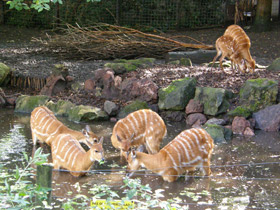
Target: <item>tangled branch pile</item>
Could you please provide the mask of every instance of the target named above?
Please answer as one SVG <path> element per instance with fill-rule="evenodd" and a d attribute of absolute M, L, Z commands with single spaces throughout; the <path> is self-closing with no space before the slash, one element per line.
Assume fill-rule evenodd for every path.
<path fill-rule="evenodd" d="M 145 33 L 134 29 L 114 25 L 104 24 L 100 24 L 90 27 L 84 27 L 74 26 L 67 24 L 65 28 L 62 30 L 63 34 L 58 34 L 51 36 L 46 40 L 37 39 L 33 41 L 38 41 L 45 45 L 46 49 L 52 52 L 58 53 L 62 57 L 82 60 L 86 59 L 90 60 L 95 59 L 104 59 L 102 60 L 111 59 L 122 58 L 153 57 L 163 57 L 164 54 L 171 51 L 179 50 L 183 50 L 186 48 L 194 48 L 209 49 L 213 47 L 210 45 L 205 45 L 196 41 L 200 44 L 190 44 L 178 41 L 172 39 L 157 35 Z"/>

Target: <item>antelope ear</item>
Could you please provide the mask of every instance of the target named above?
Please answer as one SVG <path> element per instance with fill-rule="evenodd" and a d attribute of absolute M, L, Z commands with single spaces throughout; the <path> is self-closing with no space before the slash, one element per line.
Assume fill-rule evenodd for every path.
<path fill-rule="evenodd" d="M 91 132 L 91 129 L 89 125 L 86 125 L 85 128 L 87 132 Z"/>
<path fill-rule="evenodd" d="M 122 142 L 122 139 L 117 135 L 119 134 L 116 134 L 117 140 L 120 142 Z"/>
<path fill-rule="evenodd" d="M 100 144 L 103 144 L 104 137 L 102 136 L 99 141 Z"/>
<path fill-rule="evenodd" d="M 141 145 L 137 147 L 136 151 L 139 152 L 144 152 L 145 146 L 143 145 Z"/>
<path fill-rule="evenodd" d="M 135 149 L 132 149 L 131 152 L 131 156 L 133 160 L 136 158 L 136 153 Z"/>

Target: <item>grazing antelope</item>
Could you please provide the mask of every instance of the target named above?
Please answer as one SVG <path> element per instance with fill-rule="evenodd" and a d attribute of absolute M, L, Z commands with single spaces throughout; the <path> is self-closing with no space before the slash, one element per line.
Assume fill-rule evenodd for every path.
<path fill-rule="evenodd" d="M 103 141 L 102 137 L 99 142 L 92 145 L 89 151 L 86 152 L 81 146 L 79 142 L 69 134 L 60 134 L 52 141 L 51 146 L 52 156 L 54 168 L 55 169 L 63 168 L 69 170 L 72 175 L 78 177 L 86 174 L 86 173 L 91 167 L 95 160 L 99 161 L 104 160 L 103 149 L 102 145 Z"/>
<path fill-rule="evenodd" d="M 236 43 L 236 50 L 235 48 L 233 55 L 230 57 L 233 59 L 243 59 L 249 64 L 246 68 L 249 66 L 249 69 L 251 73 L 253 73 L 255 68 L 255 61 L 251 56 L 250 51 L 251 43 L 249 38 L 245 32 L 240 26 L 236 25 L 230 25 L 226 30 L 224 34 L 225 35 L 231 36 L 235 41 Z"/>
<path fill-rule="evenodd" d="M 50 145 L 52 140 L 61 133 L 70 134 L 76 139 L 80 142 L 81 142 L 85 143 L 89 148 L 93 144 L 97 142 L 98 142 L 98 137 L 91 131 L 89 126 L 87 124 L 86 129 L 81 130 L 83 131 L 82 132 L 73 130 L 69 128 L 66 126 L 56 118 L 53 112 L 46 107 L 45 106 L 41 106 L 34 109 L 31 114 L 30 124 L 32 135 L 33 144 L 36 145 L 37 139 Z"/>
<path fill-rule="evenodd" d="M 121 154 L 123 154 L 123 151 L 128 151 L 130 147 L 144 145 L 148 152 L 148 153 L 153 154 L 157 153 L 159 150 L 160 144 L 167 132 L 165 124 L 161 117 L 155 112 L 149 109 L 143 109 L 134 112 L 122 119 L 117 122 L 113 129 L 113 132 L 111 138 L 112 145 L 116 148 L 121 150 Z"/>
<path fill-rule="evenodd" d="M 214 57 L 211 68 L 212 68 L 217 58 L 221 55 L 220 60 L 219 58 L 220 67 L 224 72 L 224 69 L 222 63 L 222 62 L 226 56 L 228 58 L 231 60 L 231 67 L 234 72 L 233 65 L 237 65 L 238 69 L 242 71 L 244 71 L 239 68 L 242 62 L 241 56 L 240 58 L 239 53 L 237 56 L 233 56 L 237 48 L 236 40 L 234 40 L 231 36 L 227 35 L 223 35 L 216 40 L 216 44 L 215 44 L 217 52 L 217 55 Z"/>
<path fill-rule="evenodd" d="M 194 171 L 198 165 L 205 175 L 211 175 L 210 162 L 211 157 L 214 145 L 213 140 L 209 134 L 203 129 L 192 128 L 192 129 L 183 131 L 164 147 L 156 154 L 148 154 L 132 150 L 128 156 L 127 160 L 128 162 L 128 169 L 132 176 L 134 170 L 138 170 L 142 166 L 146 167 L 149 170 L 162 176 L 165 181 L 172 182 L 176 180 L 181 175 L 188 171 Z"/>

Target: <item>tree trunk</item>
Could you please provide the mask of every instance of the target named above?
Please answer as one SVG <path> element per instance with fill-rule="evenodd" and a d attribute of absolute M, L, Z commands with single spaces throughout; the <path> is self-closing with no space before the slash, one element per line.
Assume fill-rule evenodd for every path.
<path fill-rule="evenodd" d="M 254 29 L 257 31 L 267 31 L 271 29 L 271 14 L 272 0 L 258 0 L 257 6 L 256 15 L 254 23 Z"/>

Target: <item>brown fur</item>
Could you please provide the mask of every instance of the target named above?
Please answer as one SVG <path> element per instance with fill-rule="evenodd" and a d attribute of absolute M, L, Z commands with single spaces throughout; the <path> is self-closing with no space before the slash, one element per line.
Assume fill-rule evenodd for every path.
<path fill-rule="evenodd" d="M 56 138 L 58 135 L 63 133 L 66 134 L 70 134 L 80 142 L 86 143 L 85 144 L 90 147 L 93 144 L 98 141 L 98 136 L 96 135 L 91 131 L 90 130 L 89 126 L 86 126 L 86 129 L 81 132 L 80 131 L 76 131 L 71 129 L 66 126 L 56 118 L 53 112 L 46 107 L 45 106 L 41 106 L 34 109 L 31 114 L 30 123 L 31 130 L 32 134 L 33 144 L 36 145 L 37 139 L 48 144 L 49 145 L 51 145 L 52 140 Z"/>
<path fill-rule="evenodd" d="M 214 146 L 213 140 L 209 134 L 203 129 L 198 129 L 194 128 L 192 129 L 183 131 L 156 154 L 148 154 L 140 152 L 131 151 L 127 159 L 128 163 L 128 170 L 131 172 L 139 169 L 141 165 L 145 167 L 149 170 L 162 176 L 165 181 L 172 182 L 176 180 L 181 175 L 188 171 L 194 171 L 197 166 L 201 166 L 201 168 L 206 175 L 211 175 L 210 165 L 210 161 L 212 153 Z"/>
<path fill-rule="evenodd" d="M 164 122 L 159 115 L 151 110 L 147 109 L 143 109 L 134 112 L 130 114 L 126 117 L 118 121 L 114 127 L 113 132 L 111 138 L 112 145 L 116 148 L 122 151 L 128 151 L 130 147 L 140 146 L 144 144 L 149 153 L 154 154 L 159 151 L 160 144 L 162 140 L 166 134 L 166 127 Z"/>
<path fill-rule="evenodd" d="M 59 134 L 52 142 L 51 147 L 53 163 L 55 169 L 63 168 L 69 170 L 73 176 L 81 176 L 86 174 L 86 173 L 91 167 L 95 160 L 99 161 L 104 159 L 103 149 L 102 145 L 103 141 L 103 138 L 101 138 L 100 142 L 96 143 L 91 147 L 89 151 L 86 152 L 81 146 L 78 141 L 68 134 Z"/>

